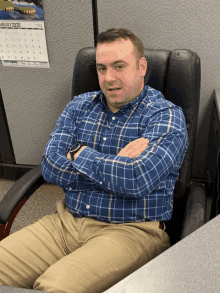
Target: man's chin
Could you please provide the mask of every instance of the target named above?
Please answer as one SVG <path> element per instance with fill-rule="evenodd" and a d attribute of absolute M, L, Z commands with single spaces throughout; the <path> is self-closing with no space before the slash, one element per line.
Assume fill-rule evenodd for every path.
<path fill-rule="evenodd" d="M 125 101 L 120 99 L 119 101 L 119 99 L 115 99 L 111 97 L 112 98 L 108 98 L 108 103 L 109 103 L 114 106 L 115 105 L 122 105 L 126 102 Z"/>
<path fill-rule="evenodd" d="M 120 100 L 120 101 L 125 99 L 124 98 L 120 93 L 111 93 L 107 92 L 106 95 L 108 97 L 108 101 L 109 100 L 115 101 Z"/>

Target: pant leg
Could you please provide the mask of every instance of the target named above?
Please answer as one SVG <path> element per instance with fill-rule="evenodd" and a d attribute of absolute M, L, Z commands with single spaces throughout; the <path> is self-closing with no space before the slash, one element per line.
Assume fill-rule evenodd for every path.
<path fill-rule="evenodd" d="M 0 242 L 0 285 L 15 287 L 32 288 L 33 285 L 36 279 L 42 274 L 53 264 L 70 252 L 65 242 L 62 232 L 62 224 L 57 214 L 53 214 L 44 217 L 35 223 L 20 230 L 8 236 Z M 75 250 L 78 244 L 77 240 L 74 244 L 72 241 L 72 248 L 75 244 Z"/>
<path fill-rule="evenodd" d="M 103 292 L 145 264 L 165 250 L 170 246 L 170 240 L 166 232 L 159 228 L 159 222 L 132 223 L 124 224 L 114 224 L 102 223 L 93 219 L 86 218 L 79 234 L 79 239 L 83 241 L 82 246 L 67 256 L 64 257 L 53 265 L 43 274 L 37 279 L 34 285 L 34 290 L 42 290 L 50 292 L 69 293 L 99 293 Z M 101 228 L 97 230 L 98 224 L 101 223 Z"/>

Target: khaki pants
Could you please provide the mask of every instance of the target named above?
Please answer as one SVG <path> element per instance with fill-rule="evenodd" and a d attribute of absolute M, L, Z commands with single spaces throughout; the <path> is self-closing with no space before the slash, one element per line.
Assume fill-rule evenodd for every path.
<path fill-rule="evenodd" d="M 10 235 L 0 242 L 0 285 L 7 286 L 27 288 L 32 288 L 49 292 L 81 293 L 86 292 L 92 292 L 96 293 L 103 292 L 125 277 L 130 274 L 171 246 L 169 238 L 166 232 L 159 228 L 159 222 L 150 222 L 115 224 L 101 222 L 91 218 L 81 218 L 73 217 L 68 211 L 64 202 L 59 202 L 57 206 L 57 213 L 43 217 L 35 223 L 20 230 Z"/>

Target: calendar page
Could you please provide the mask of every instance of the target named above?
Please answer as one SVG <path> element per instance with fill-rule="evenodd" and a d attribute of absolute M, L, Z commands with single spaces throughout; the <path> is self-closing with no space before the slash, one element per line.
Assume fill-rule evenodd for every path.
<path fill-rule="evenodd" d="M 4 1 L 0 0 L 0 57 L 4 66 L 37 67 L 49 67 L 49 63 L 46 42 L 42 1 L 37 0 L 30 3 L 30 1 Z"/>

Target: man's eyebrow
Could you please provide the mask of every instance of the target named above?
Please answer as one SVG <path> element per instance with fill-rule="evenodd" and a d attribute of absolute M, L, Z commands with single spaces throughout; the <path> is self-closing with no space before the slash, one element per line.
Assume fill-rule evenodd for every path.
<path fill-rule="evenodd" d="M 110 64 L 112 65 L 119 64 L 117 63 L 122 63 L 129 64 L 123 60 L 118 60 Z M 96 66 L 105 66 L 105 64 L 97 63 Z"/>

